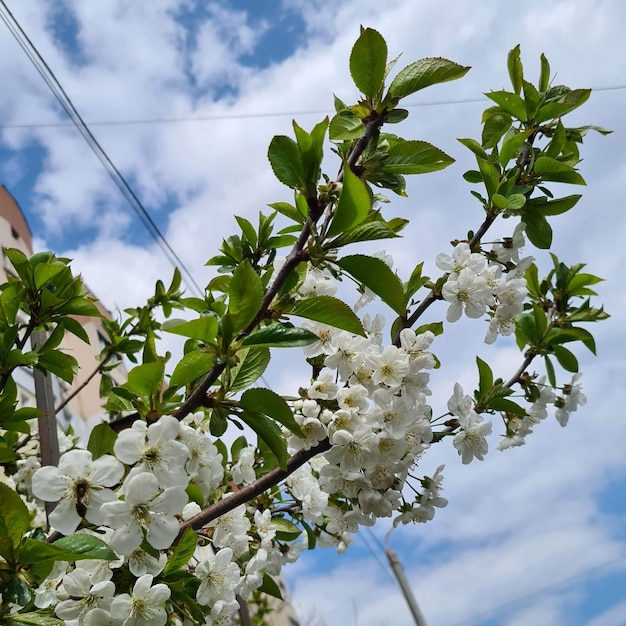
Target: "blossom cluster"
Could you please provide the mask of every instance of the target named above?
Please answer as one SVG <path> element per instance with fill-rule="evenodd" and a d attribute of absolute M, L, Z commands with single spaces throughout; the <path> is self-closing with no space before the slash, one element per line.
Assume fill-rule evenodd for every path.
<path fill-rule="evenodd" d="M 319 545 L 332 545 L 343 552 L 361 525 L 372 526 L 378 518 L 393 518 L 393 525 L 428 521 L 448 501 L 441 496 L 443 465 L 430 477 L 417 478 L 413 473 L 423 452 L 434 442 L 432 408 L 428 405 L 430 373 L 438 361 L 429 350 L 436 336 L 429 331 L 400 330 L 396 344 L 383 344 L 384 316 L 363 317 L 364 337 L 313 321 L 302 324 L 319 339 L 304 348 L 304 355 L 320 369 L 291 407 L 300 433 L 283 430 L 290 452 L 312 449 L 323 441 L 328 450 L 290 474 L 275 496 L 236 507 L 211 521 L 198 535 L 204 540 L 184 568 L 195 579 L 195 597 L 209 624 L 228 624 L 239 605 L 237 597 L 246 599 L 263 584 L 265 574 L 278 575 L 283 565 L 296 560 L 304 545 L 298 538 L 299 525 L 313 531 Z M 36 591 L 35 605 L 43 609 L 52 607 L 58 617 L 73 626 L 165 624 L 177 614 L 170 587 L 160 579 L 174 550 L 181 524 L 207 506 L 258 480 L 258 446 L 241 445 L 229 463 L 204 431 L 208 418 L 203 412 L 179 421 L 168 415 L 151 424 L 139 420 L 118 435 L 111 451 L 98 457 L 68 441 L 58 465 L 40 468 L 32 459 L 21 462 L 14 482 L 23 493 L 56 505 L 49 517 L 50 524 L 64 536 L 77 532 L 97 533 L 119 557 L 113 562 L 86 560 L 57 564 Z M 514 319 L 522 310 L 526 289 L 522 275 L 532 259 L 520 259 L 518 252 L 525 242 L 520 227 L 511 239 L 497 245 L 487 256 L 472 251 L 467 243 L 456 244 L 451 256 L 440 254 L 435 263 L 447 273 L 441 296 L 448 302 L 447 321 L 457 321 L 463 313 L 474 319 L 487 315 L 490 321 L 486 342 L 514 331 Z M 533 384 L 540 392 L 523 416 L 506 415 L 506 432 L 499 449 L 522 444 L 534 425 L 547 415 L 547 405 L 554 404 L 558 422 L 565 426 L 570 414 L 586 401 L 576 376 L 558 391 L 539 380 Z M 485 457 L 493 424 L 480 415 L 473 399 L 457 384 L 448 403 L 448 432 L 463 464 Z M 300 298 L 336 294 L 338 284 L 329 270 L 310 267 L 298 290 Z M 363 286 L 358 306 L 365 306 L 375 295 Z M 394 260 L 383 252 L 378 257 L 391 267 Z M 277 533 L 286 522 L 288 540 Z M 407 483 L 414 494 L 407 498 Z"/>
<path fill-rule="evenodd" d="M 464 312 L 468 318 L 480 318 L 487 314 L 490 320 L 485 342 L 489 344 L 493 343 L 498 335 L 507 336 L 511 335 L 515 329 L 514 319 L 523 311 L 523 303 L 526 296 L 526 282 L 523 274 L 533 261 L 532 257 L 519 258 L 519 251 L 524 245 L 523 224 L 519 224 L 516 228 L 513 236 L 496 245 L 487 258 L 479 252 L 472 252 L 468 243 L 462 241 L 456 245 L 451 256 L 441 252 L 436 258 L 436 266 L 447 273 L 447 278 L 442 290 L 442 298 L 450 303 L 445 318 L 450 322 L 458 321 Z"/>
<path fill-rule="evenodd" d="M 432 409 L 427 403 L 429 372 L 436 365 L 436 358 L 428 351 L 435 335 L 429 331 L 419 334 L 411 329 L 401 330 L 398 345 L 383 345 L 382 330 L 386 322 L 380 313 L 372 319 L 366 314 L 363 320 L 366 336 L 362 337 L 314 321 L 305 321 L 302 326 L 316 335 L 319 340 L 304 348 L 305 356 L 323 363 L 324 367 L 292 407 L 303 437 L 284 431 L 291 450 L 309 449 L 327 439 L 332 446 L 323 456 L 301 468 L 286 480 L 287 489 L 301 508 L 306 520 L 320 529 L 322 541 L 344 550 L 359 525 L 372 525 L 377 518 L 391 516 L 398 511 L 400 521 L 431 519 L 434 512 L 433 506 L 444 506 L 444 498 L 420 495 L 412 502 L 406 502 L 403 488 L 421 454 L 429 447 L 433 437 L 431 425 Z M 334 294 L 336 286 L 329 272 L 312 268 L 307 274 L 301 294 L 306 297 L 313 294 Z M 359 302 L 363 306 L 372 296 L 365 288 Z M 382 252 L 379 256 L 390 266 L 393 260 Z"/>

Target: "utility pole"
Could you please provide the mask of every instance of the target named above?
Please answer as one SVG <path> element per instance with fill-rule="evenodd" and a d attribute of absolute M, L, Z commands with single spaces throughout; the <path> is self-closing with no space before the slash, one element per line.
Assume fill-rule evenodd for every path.
<path fill-rule="evenodd" d="M 394 530 L 393 526 L 387 533 L 385 537 L 385 549 L 388 560 L 400 587 L 403 595 L 408 605 L 415 622 L 416 626 L 427 626 L 427 623 L 423 615 L 411 588 L 404 574 L 404 570 L 396 553 L 389 545 L 389 535 Z"/>
<path fill-rule="evenodd" d="M 57 424 L 51 377 L 51 373 L 45 373 L 35 368 L 33 370 L 36 401 L 37 407 L 42 414 L 38 419 L 38 428 L 40 441 L 41 461 L 42 466 L 51 465 L 58 466 L 59 460 L 59 448 Z M 32 334 L 31 343 L 32 347 L 35 351 L 44 344 L 47 338 L 45 331 L 37 331 Z M 55 503 L 45 502 L 46 514 L 49 515 L 55 507 Z"/>

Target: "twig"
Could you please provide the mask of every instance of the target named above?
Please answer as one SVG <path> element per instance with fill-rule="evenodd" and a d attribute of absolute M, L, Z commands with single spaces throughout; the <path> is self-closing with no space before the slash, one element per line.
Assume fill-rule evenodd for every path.
<path fill-rule="evenodd" d="M 244 504 L 285 479 L 312 458 L 330 449 L 331 445 L 327 438 L 316 446 L 307 450 L 302 450 L 293 455 L 286 463 L 286 469 L 276 468 L 248 485 L 235 492 L 231 495 L 211 505 L 185 522 L 181 523 L 177 540 L 181 537 L 187 528 L 198 530 L 217 518 L 232 510 L 238 506 Z"/>

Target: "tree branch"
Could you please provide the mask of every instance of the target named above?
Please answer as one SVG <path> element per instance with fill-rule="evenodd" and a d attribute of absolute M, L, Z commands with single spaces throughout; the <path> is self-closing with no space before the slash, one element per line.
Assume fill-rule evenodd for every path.
<path fill-rule="evenodd" d="M 316 446 L 307 450 L 302 450 L 293 455 L 287 462 L 286 469 L 276 468 L 253 482 L 210 506 L 185 522 L 181 523 L 177 540 L 181 537 L 187 528 L 198 530 L 217 518 L 258 496 L 268 489 L 276 485 L 294 472 L 312 458 L 330 449 L 331 445 L 327 438 Z"/>

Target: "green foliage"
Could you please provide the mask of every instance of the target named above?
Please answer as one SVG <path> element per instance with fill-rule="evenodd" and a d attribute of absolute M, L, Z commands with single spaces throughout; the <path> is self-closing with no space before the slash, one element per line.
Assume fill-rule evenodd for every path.
<path fill-rule="evenodd" d="M 366 287 L 370 289 L 395 311 L 400 315 L 404 315 L 406 311 L 404 292 L 402 282 L 394 272 L 380 259 L 363 255 L 350 255 L 336 261 L 337 265 Z"/>
<path fill-rule="evenodd" d="M 360 320 L 349 306 L 340 300 L 332 296 L 323 295 L 308 298 L 296 302 L 290 312 L 291 315 L 294 315 L 332 326 L 358 335 L 365 336 L 365 331 Z"/>
<path fill-rule="evenodd" d="M 343 300 L 326 294 L 301 297 L 312 268 L 334 278 L 353 281 L 361 293 L 369 289 L 398 315 L 391 329 L 393 343 L 400 347 L 402 328 L 443 335 L 444 323 L 420 319 L 429 306 L 442 299 L 449 273 L 433 278 L 424 275 L 422 262 L 401 278 L 379 258 L 345 248 L 356 244 L 399 237 L 409 220 L 391 215 L 382 188 L 406 196 L 406 176 L 440 171 L 455 160 L 428 142 L 383 132 L 383 125 L 401 123 L 410 113 L 399 101 L 425 88 L 461 77 L 470 69 L 443 58 L 426 58 L 410 63 L 389 80 L 398 58 L 388 62 L 388 47 L 380 32 L 364 27 L 351 52 L 348 69 L 359 94 L 352 105 L 335 97 L 336 114 L 315 124 L 309 133 L 293 121 L 293 138 L 282 134 L 271 139 L 268 151 L 270 165 L 278 180 L 292 190 L 290 200 L 270 204 L 271 214 L 258 214 L 258 221 L 235 216 L 237 232 L 223 240 L 218 254 L 206 263 L 217 270 L 201 297 L 183 297 L 180 272 L 175 271 L 169 287 L 159 280 L 145 306 L 126 310 L 124 320 L 101 320 L 108 340 L 100 356 L 101 390 L 112 424 L 101 423 L 92 432 L 87 446 L 94 459 L 113 453 L 118 430 L 137 418 L 153 424 L 166 415 L 206 422 L 228 477 L 253 433 L 256 438 L 255 469 L 257 479 L 277 468 L 293 470 L 286 438 L 305 436 L 294 415 L 296 399 L 307 399 L 307 382 L 294 398 L 286 398 L 265 387 L 253 387 L 268 369 L 272 348 L 302 348 L 319 342 L 317 334 L 297 326 L 294 318 L 302 318 L 365 337 L 363 322 Z M 535 86 L 525 78 L 519 45 L 508 54 L 507 67 L 513 89 L 486 93 L 492 104 L 483 114 L 480 140 L 465 138 L 458 140 L 476 157 L 476 168 L 465 173 L 465 180 L 484 189 L 471 191 L 480 202 L 485 222 L 466 239 L 472 251 L 500 264 L 503 274 L 520 268 L 484 249 L 484 235 L 498 216 L 523 223 L 528 241 L 540 250 L 551 248 L 554 217 L 565 214 L 579 202 L 580 194 L 555 198 L 548 183 L 585 185 L 579 170 L 579 145 L 588 131 L 611 132 L 597 126 L 567 127 L 562 118 L 586 102 L 590 90 L 551 85 L 549 61 L 541 54 L 539 79 Z M 40 416 L 39 410 L 18 406 L 15 370 L 36 368 L 71 383 L 78 369 L 76 359 L 62 350 L 67 333 L 88 342 L 88 335 L 76 316 L 100 317 L 100 311 L 79 277 L 73 277 L 68 260 L 43 252 L 29 258 L 15 248 L 5 252 L 14 270 L 0 290 L 0 462 L 8 474 L 15 473 L 31 435 L 28 420 Z M 568 373 L 578 372 L 577 341 L 595 354 L 595 338 L 582 324 L 604 320 L 608 314 L 590 303 L 600 278 L 583 271 L 583 264 L 566 265 L 552 255 L 553 269 L 541 280 L 535 264 L 526 269 L 527 296 L 523 312 L 514 320 L 516 342 L 524 356 L 523 371 L 537 357 L 543 361 L 550 386 L 557 388 L 556 364 Z M 31 531 L 29 511 L 15 491 L 0 483 L 0 583 L 3 624 L 60 624 L 43 612 L 32 611 L 33 589 L 49 575 L 55 562 L 118 558 L 100 538 L 80 533 L 49 542 L 41 531 Z M 476 413 L 501 414 L 510 435 L 527 414 L 517 395 L 531 402 L 539 398 L 537 372 L 524 371 L 505 383 L 484 359 L 477 358 L 478 384 L 472 403 Z M 206 619 L 195 599 L 200 580 L 187 568 L 201 535 L 187 527 L 169 551 L 167 564 L 159 577 L 171 590 L 171 605 L 178 616 L 196 624 Z M 271 509 L 277 542 L 293 542 L 306 531 L 309 548 L 315 547 L 320 532 L 328 532 L 328 519 L 311 525 L 301 515 L 301 505 L 285 485 L 269 490 L 264 483 L 248 505 L 261 511 Z M 186 487 L 189 499 L 210 508 L 235 489 L 227 480 L 207 496 L 195 482 Z M 183 353 L 165 370 L 171 355 L 159 353 L 162 332 L 185 338 Z M 335 179 L 324 173 L 326 132 L 341 166 Z M 113 379 L 113 370 L 123 358 L 135 364 L 122 386 Z M 436 443 L 459 431 L 459 420 L 451 419 L 433 436 Z M 130 570 L 125 564 L 113 576 L 118 589 L 132 585 Z M 339 492 L 330 496 L 331 505 L 347 511 L 351 499 Z M 326 354 L 309 358 L 314 380 L 325 366 Z M 228 450 L 221 438 L 233 426 L 243 431 Z M 280 589 L 267 575 L 260 591 L 281 598 Z M 336 411 L 337 399 L 318 399 L 321 410 Z M 5 617 L 7 601 L 28 608 Z M 256 535 L 242 564 L 258 549 Z M 496 316 L 496 304 L 487 304 L 487 317 Z M 30 338 L 41 330 L 45 333 L 31 347 Z M 523 393 L 514 395 L 513 387 L 519 384 Z"/>

